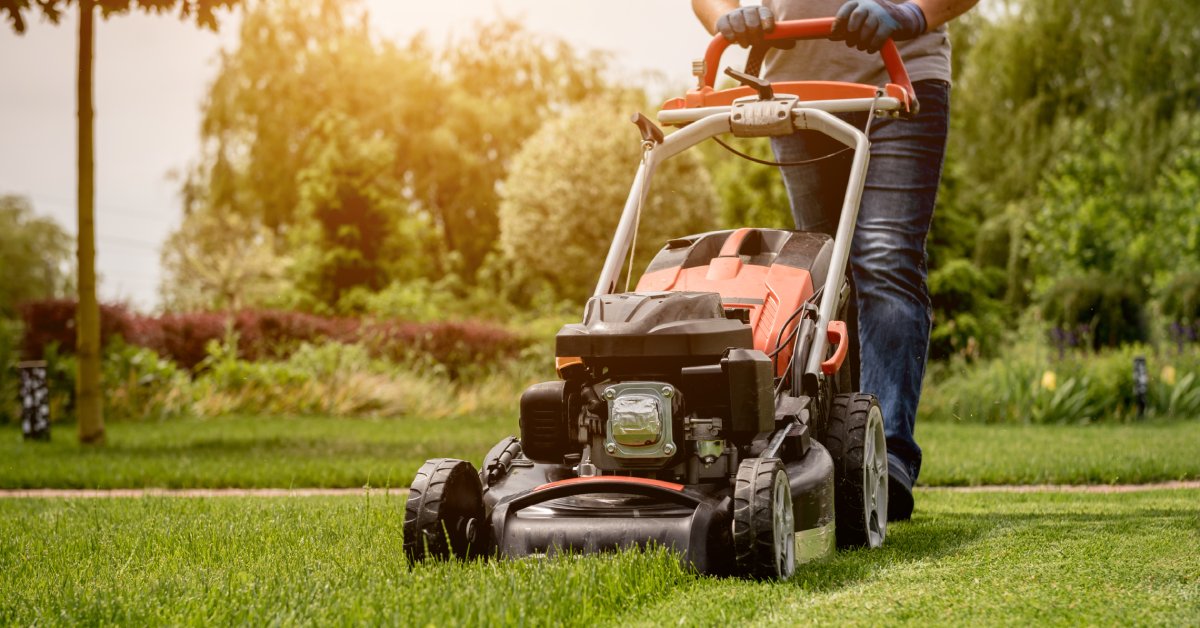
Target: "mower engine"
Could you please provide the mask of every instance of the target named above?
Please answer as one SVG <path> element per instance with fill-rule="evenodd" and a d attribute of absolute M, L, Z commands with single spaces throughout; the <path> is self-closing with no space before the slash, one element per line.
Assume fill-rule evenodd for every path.
<path fill-rule="evenodd" d="M 724 310 L 719 294 L 708 292 L 649 292 L 598 296 L 590 300 L 582 323 L 564 326 L 556 338 L 563 380 L 532 386 L 521 398 L 522 441 L 526 457 L 542 462 L 575 462 L 580 476 L 623 473 L 694 484 L 707 480 L 724 481 L 737 470 L 739 446 L 748 446 L 757 434 L 771 431 L 775 426 L 772 363 L 764 352 L 754 349 L 751 326 Z M 736 317 L 742 310 L 729 310 Z"/>

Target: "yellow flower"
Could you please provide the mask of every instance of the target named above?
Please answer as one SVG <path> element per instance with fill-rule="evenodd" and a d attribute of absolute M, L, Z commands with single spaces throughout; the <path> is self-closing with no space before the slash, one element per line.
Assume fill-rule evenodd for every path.
<path fill-rule="evenodd" d="M 1173 386 L 1176 382 L 1176 369 L 1170 365 L 1163 366 L 1161 373 L 1161 378 L 1164 383 Z"/>
<path fill-rule="evenodd" d="M 1048 370 L 1043 373 L 1041 380 L 1041 388 L 1052 391 L 1056 389 L 1057 383 L 1056 375 L 1052 370 Z"/>

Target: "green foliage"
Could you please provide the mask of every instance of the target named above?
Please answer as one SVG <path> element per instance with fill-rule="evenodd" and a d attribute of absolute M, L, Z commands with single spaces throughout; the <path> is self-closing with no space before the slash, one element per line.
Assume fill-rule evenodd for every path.
<path fill-rule="evenodd" d="M 1059 279 L 1101 271 L 1143 292 L 1142 301 L 1174 268 L 1200 266 L 1200 223 L 1196 149 L 1200 120 L 1193 112 L 1200 88 L 1194 65 L 1200 51 L 1200 9 L 1167 0 L 1074 2 L 1065 0 L 1012 3 L 992 12 L 976 11 L 955 22 L 950 29 L 954 45 L 954 93 L 947 156 L 938 207 L 929 240 L 930 266 L 934 273 L 954 259 L 971 260 L 987 276 L 1005 277 L 982 296 L 1001 299 L 1014 319 L 1031 300 L 1055 299 L 1048 290 Z M 992 301 L 979 299 L 971 306 L 954 306 L 934 325 L 959 324 L 961 312 L 979 321 Z M 956 334 L 958 329 L 935 329 L 934 334 Z"/>
<path fill-rule="evenodd" d="M 19 321 L 7 320 L 0 318 L 0 424 L 19 420 L 21 409 L 18 397 L 20 382 L 17 364 L 20 360 L 20 346 L 22 335 L 22 327 Z"/>
<path fill-rule="evenodd" d="M 285 276 L 293 261 L 281 253 L 280 238 L 253 219 L 236 214 L 202 208 L 185 214 L 181 228 L 169 235 L 162 248 L 162 267 L 167 279 L 162 283 L 160 292 L 165 310 L 174 312 L 231 311 L 280 305 L 291 285 Z"/>
<path fill-rule="evenodd" d="M 1093 272 L 1086 275 L 1062 278 L 1047 291 L 1043 307 L 1043 316 L 1052 327 L 1051 337 L 1059 347 L 1083 347 L 1095 349 L 1145 341 L 1149 340 L 1149 329 L 1145 310 L 1144 295 L 1137 287 L 1118 277 Z"/>
<path fill-rule="evenodd" d="M 299 173 L 300 217 L 290 233 L 297 256 L 294 277 L 305 309 L 319 311 L 331 305 L 337 310 L 342 297 L 352 289 L 380 290 L 394 276 L 410 276 L 421 264 L 421 257 L 404 254 L 419 250 L 420 240 L 415 225 L 405 223 L 401 191 L 391 176 L 394 158 L 392 142 L 379 137 L 366 136 L 356 121 L 335 112 L 317 114 L 309 148 L 311 164 Z"/>
<path fill-rule="evenodd" d="M 110 419 L 164 419 L 177 417 L 191 410 L 189 374 L 151 350 L 124 344 L 118 339 L 106 347 L 103 358 L 102 380 L 105 388 L 104 407 L 105 416 Z"/>
<path fill-rule="evenodd" d="M 581 301 L 591 293 L 622 210 L 640 157 L 638 137 L 627 119 L 632 103 L 592 101 L 549 123 L 524 144 L 503 189 L 500 245 L 506 258 L 532 277 L 548 282 L 560 297 Z M 641 271 L 667 239 L 707 230 L 716 222 L 717 202 L 710 177 L 695 154 L 683 152 L 658 168 L 642 211 L 634 261 L 635 274 Z"/>
<path fill-rule="evenodd" d="M 1161 315 L 1166 319 L 1168 336 L 1182 350 L 1184 344 L 1197 341 L 1200 336 L 1200 272 L 1184 270 L 1174 275 L 1161 290 Z"/>
<path fill-rule="evenodd" d="M 293 287 L 278 301 L 313 311 L 353 308 L 361 296 L 344 306 L 337 301 L 353 292 L 374 292 L 394 283 L 456 274 L 473 283 L 498 237 L 498 188 L 518 147 L 553 113 L 598 91 L 602 58 L 579 54 L 563 41 L 534 36 L 512 20 L 476 26 L 468 37 L 448 42 L 443 53 L 432 50 L 421 37 L 401 44 L 375 36 L 360 2 L 290 1 L 258 4 L 244 16 L 238 49 L 222 56 L 221 69 L 204 106 L 203 134 L 205 151 L 185 187 L 185 203 L 191 210 L 240 215 L 279 234 L 288 233 L 286 255 L 296 260 L 287 273 Z"/>
<path fill-rule="evenodd" d="M 1137 407 L 1133 386 L 1133 361 L 1135 356 L 1146 356 L 1151 380 L 1147 397 L 1147 413 L 1161 416 L 1190 417 L 1200 414 L 1200 405 L 1195 405 L 1200 397 L 1200 353 L 1193 349 L 1183 352 L 1156 353 L 1143 346 L 1129 346 L 1097 353 L 1068 352 L 1062 359 L 1053 358 L 1048 348 L 1019 342 L 995 358 L 968 367 L 961 362 L 951 362 L 932 370 L 923 392 L 919 414 L 923 420 L 992 423 L 1057 424 L 1080 424 L 1098 422 L 1126 422 L 1136 419 Z"/>
<path fill-rule="evenodd" d="M 12 319 L 16 314 L 16 307 L 23 302 L 38 299 L 63 297 L 74 290 L 73 255 L 74 251 L 71 237 L 53 219 L 36 217 L 31 203 L 24 197 L 0 194 L 0 270 L 0 319 Z"/>
<path fill-rule="evenodd" d="M 929 286 L 934 313 L 934 327 L 931 334 L 930 355 L 931 359 L 943 359 L 958 355 L 969 360 L 991 353 L 993 344 L 1004 334 L 1004 312 L 1000 303 L 988 294 L 995 292 L 997 281 L 995 275 L 986 273 L 966 259 L 952 259 L 929 274 Z"/>
<path fill-rule="evenodd" d="M 724 228 L 752 227 L 793 229 L 794 225 L 788 197 L 779 168 L 754 163 L 732 154 L 713 141 L 701 145 L 700 153 L 709 172 L 720 200 L 720 225 Z M 735 140 L 731 137 L 722 139 L 740 151 L 760 159 L 771 161 L 775 159 L 769 143 L 764 140 Z"/>
<path fill-rule="evenodd" d="M 214 30 L 217 26 L 216 10 L 220 8 L 231 8 L 239 3 L 235 0 L 92 0 L 105 18 L 129 12 L 135 8 L 159 14 L 174 10 L 177 6 L 180 18 L 186 20 L 194 19 L 198 26 Z M 23 34 L 26 26 L 25 17 L 21 12 L 33 10 L 33 6 L 53 23 L 58 24 L 66 8 L 77 0 L 0 0 L 0 13 L 6 13 L 16 33 Z"/>

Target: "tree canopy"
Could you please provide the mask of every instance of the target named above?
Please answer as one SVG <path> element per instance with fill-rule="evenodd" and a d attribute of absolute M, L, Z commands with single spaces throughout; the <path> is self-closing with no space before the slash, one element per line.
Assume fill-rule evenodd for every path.
<path fill-rule="evenodd" d="M 548 281 L 559 295 L 581 302 L 594 288 L 640 157 L 639 137 L 627 114 L 636 108 L 630 103 L 598 101 L 576 108 L 571 114 L 550 122 L 524 144 L 504 185 L 500 216 L 503 255 L 527 275 Z M 682 153 L 657 169 L 641 218 L 634 264 L 635 278 L 668 239 L 714 228 L 718 203 L 709 174 L 695 153 Z"/>
<path fill-rule="evenodd" d="M 0 318 L 11 318 L 15 316 L 15 308 L 23 302 L 47 297 L 65 297 L 74 289 L 73 256 L 72 238 L 53 220 L 36 216 L 28 199 L 20 196 L 0 195 L 0 268 L 4 269 L 0 276 Z"/>
<path fill-rule="evenodd" d="M 162 14 L 177 9 L 179 17 L 184 20 L 194 20 L 199 26 L 215 30 L 218 24 L 216 14 L 219 9 L 228 9 L 240 4 L 240 0 L 92 0 L 93 5 L 99 8 L 103 18 L 128 13 L 136 9 L 148 12 Z M 0 12 L 6 15 L 16 33 L 24 33 L 27 26 L 25 13 L 32 12 L 42 13 L 51 23 L 58 24 L 66 8 L 79 0 L 0 0 Z"/>
<path fill-rule="evenodd" d="M 375 288 L 397 279 L 458 273 L 471 280 L 495 245 L 498 234 L 498 186 L 518 148 L 548 117 L 591 94 L 601 83 L 602 58 L 577 53 L 564 42 L 532 35 L 510 20 L 480 26 L 470 39 L 454 40 L 437 52 L 422 37 L 400 44 L 374 35 L 359 3 L 287 0 L 253 7 L 244 18 L 238 48 L 222 55 L 219 72 L 203 105 L 203 153 L 185 188 L 187 211 L 234 212 L 285 235 L 298 263 L 296 281 L 310 304 L 326 302 L 355 287 Z M 313 236 L 335 247 L 312 248 Z"/>

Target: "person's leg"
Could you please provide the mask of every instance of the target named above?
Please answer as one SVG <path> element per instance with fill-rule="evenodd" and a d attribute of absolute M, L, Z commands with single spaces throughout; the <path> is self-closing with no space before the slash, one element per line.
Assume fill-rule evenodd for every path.
<path fill-rule="evenodd" d="M 834 235 L 847 181 L 852 155 L 850 151 L 843 151 L 844 145 L 823 134 L 812 131 L 799 131 L 790 136 L 770 138 L 777 161 L 784 163 L 811 162 L 798 166 L 782 167 L 781 171 L 790 201 L 792 214 L 798 230 Z"/>
<path fill-rule="evenodd" d="M 941 81 L 922 81 L 915 85 L 922 112 L 912 120 L 884 119 L 873 124 L 871 159 L 851 253 L 851 268 L 857 295 L 862 389 L 879 397 L 885 419 L 890 473 L 894 479 L 888 495 L 896 503 L 888 508 L 892 519 L 910 518 L 912 505 L 911 489 L 921 471 L 921 450 L 914 438 L 915 419 L 926 364 L 932 315 L 928 288 L 925 244 L 935 205 L 945 150 L 949 108 L 949 85 Z"/>
<path fill-rule="evenodd" d="M 921 81 L 915 85 L 922 112 L 913 120 L 878 119 L 871 130 L 872 153 L 851 253 L 851 273 L 856 289 L 861 370 L 861 390 L 877 395 L 883 410 L 892 478 L 890 518 L 908 519 L 912 506 L 911 489 L 921 467 L 921 451 L 912 434 L 925 366 L 932 314 L 926 282 L 925 240 L 930 226 L 941 171 L 948 123 L 949 85 L 940 81 Z M 844 195 L 850 160 L 848 152 L 804 166 L 782 168 L 797 228 L 833 234 Z M 800 161 L 832 153 L 840 146 L 822 135 L 800 133 L 784 138 L 772 138 L 778 161 Z M 851 124 L 863 124 L 865 117 L 849 116 Z"/>

